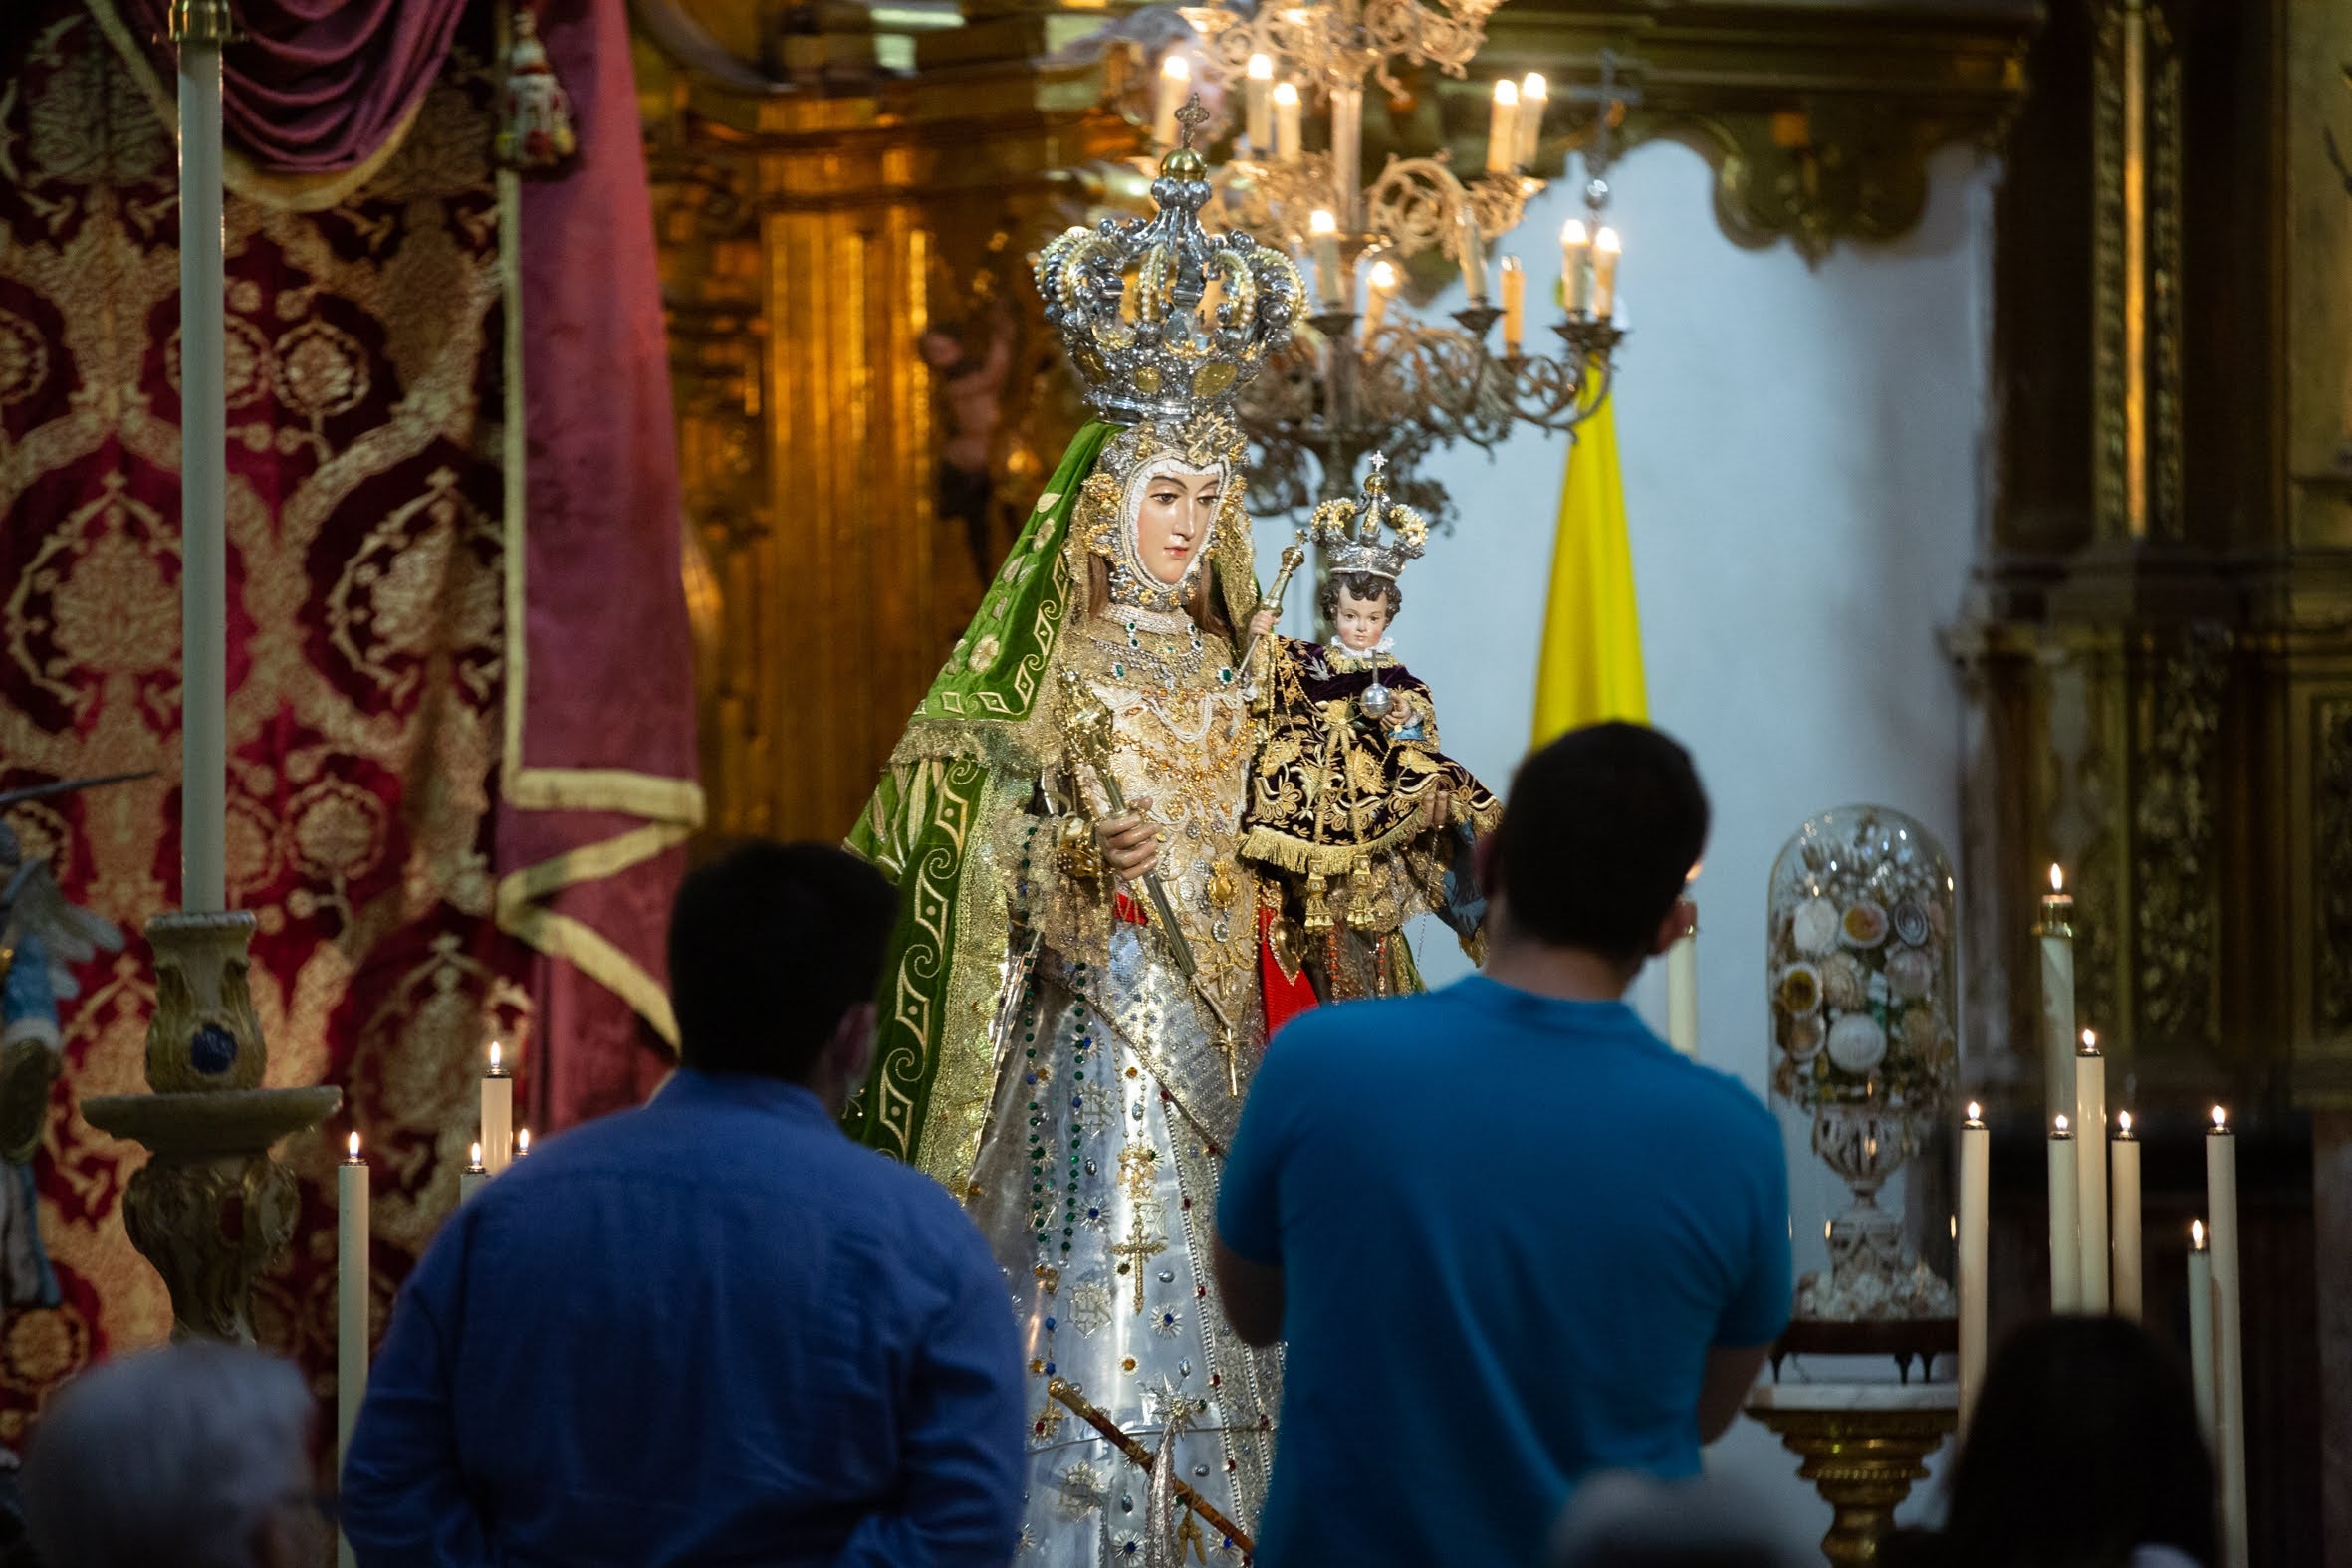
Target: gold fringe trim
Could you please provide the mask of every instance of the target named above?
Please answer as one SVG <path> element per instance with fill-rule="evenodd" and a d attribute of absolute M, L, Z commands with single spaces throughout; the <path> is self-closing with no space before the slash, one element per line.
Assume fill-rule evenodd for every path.
<path fill-rule="evenodd" d="M 399 150 L 424 105 L 422 94 L 375 150 L 352 169 L 303 174 L 264 170 L 233 148 L 223 148 L 223 181 L 227 191 L 271 209 L 316 212 L 336 207 L 374 178 Z M 91 15 L 122 60 L 173 140 L 178 134 L 176 90 L 169 91 L 111 0 L 85 0 Z"/>

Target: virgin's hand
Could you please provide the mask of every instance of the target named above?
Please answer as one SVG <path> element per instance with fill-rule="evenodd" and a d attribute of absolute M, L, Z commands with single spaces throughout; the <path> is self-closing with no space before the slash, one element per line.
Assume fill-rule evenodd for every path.
<path fill-rule="evenodd" d="M 1097 829 L 1105 865 L 1122 879 L 1133 881 L 1142 878 L 1155 868 L 1159 858 L 1157 828 L 1140 813 L 1152 803 L 1146 798 L 1134 802 L 1128 812 L 1100 823 Z"/>
<path fill-rule="evenodd" d="M 1265 637 L 1272 631 L 1276 623 L 1276 613 L 1270 608 L 1262 608 L 1252 616 L 1248 628 L 1250 637 L 1252 641 Z"/>
<path fill-rule="evenodd" d="M 1441 830 L 1449 824 L 1451 795 L 1450 787 L 1441 783 L 1431 792 L 1424 802 L 1424 828 L 1432 831 Z"/>

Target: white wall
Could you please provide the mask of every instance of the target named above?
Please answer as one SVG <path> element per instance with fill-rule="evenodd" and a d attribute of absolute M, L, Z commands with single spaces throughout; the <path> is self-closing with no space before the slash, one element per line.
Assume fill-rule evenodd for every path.
<path fill-rule="evenodd" d="M 1924 223 L 1893 246 L 1839 249 L 1812 270 L 1786 244 L 1762 253 L 1734 246 L 1713 219 L 1711 170 L 1688 148 L 1652 143 L 1615 167 L 1610 219 L 1625 236 L 1629 338 L 1619 354 L 1618 426 L 1653 722 L 1691 746 L 1715 803 L 1715 825 L 1699 887 L 1702 1056 L 1764 1092 L 1768 1068 L 1764 954 L 1766 875 L 1782 841 L 1811 813 L 1864 800 L 1911 812 L 1958 854 L 1961 701 L 1936 635 L 1960 608 L 1985 510 L 1992 164 L 1961 148 L 1940 156 Z M 1407 574 L 1397 651 L 1436 692 L 1447 749 L 1500 790 L 1526 746 L 1566 442 L 1521 437 L 1494 458 L 1466 448 L 1438 460 L 1463 517 Z M 1530 338 L 1546 340 L 1561 221 L 1580 209 L 1580 178 L 1555 182 L 1506 246 L 1528 265 Z M 1791 1523 L 1819 1535 L 1830 1513 L 1793 1475 L 1794 1458 L 1745 1421 L 1712 1457 L 1785 1503 Z M 1820 1227 L 1838 1190 L 1800 1144 L 1790 1150 L 1799 1272 L 1824 1265 Z M 1466 969 L 1451 941 L 1427 921 L 1414 943 L 1433 985 Z M 1661 1029 L 1663 1008 L 1654 966 L 1634 999 Z M 1815 1375 L 1892 1375 L 1876 1362 Z M 1432 309 L 1459 309 L 1459 288 Z"/>

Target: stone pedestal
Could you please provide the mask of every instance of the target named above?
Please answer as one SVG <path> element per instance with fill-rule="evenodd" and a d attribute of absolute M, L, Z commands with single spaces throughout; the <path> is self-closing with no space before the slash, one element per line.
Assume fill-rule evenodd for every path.
<path fill-rule="evenodd" d="M 1802 1460 L 1798 1472 L 1835 1510 L 1835 1522 L 1821 1544 L 1831 1564 L 1875 1564 L 1898 1507 L 1928 1471 L 1924 1461 L 1957 1427 L 1958 1391 L 1955 1384 L 1775 1384 L 1760 1386 L 1751 1396 L 1746 1413 L 1772 1431 Z"/>

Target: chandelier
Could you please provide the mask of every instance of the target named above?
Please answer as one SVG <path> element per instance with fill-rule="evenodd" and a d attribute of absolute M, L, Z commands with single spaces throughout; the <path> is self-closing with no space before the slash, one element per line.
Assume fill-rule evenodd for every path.
<path fill-rule="evenodd" d="M 1361 463 L 1374 451 L 1388 454 L 1392 492 L 1446 523 L 1454 510 L 1443 488 L 1417 469 L 1429 452 L 1466 441 L 1490 451 L 1520 426 L 1571 433 L 1605 398 L 1621 334 L 1614 305 L 1620 238 L 1602 223 L 1611 114 L 1618 112 L 1613 58 L 1604 54 L 1599 89 L 1580 94 L 1599 109 L 1586 158 L 1585 214 L 1561 233 L 1563 292 L 1551 355 L 1529 350 L 1525 272 L 1517 257 L 1498 253 L 1545 182 L 1529 175 L 1551 96 L 1543 76 L 1495 83 L 1484 167 L 1463 173 L 1445 147 L 1367 168 L 1362 142 L 1366 85 L 1402 97 L 1401 71 L 1424 67 L 1460 79 L 1484 41 L 1486 18 L 1501 0 L 1463 0 L 1443 10 L 1411 0 L 1323 0 L 1307 5 L 1226 3 L 1180 9 L 1200 41 L 1196 53 L 1172 47 L 1160 59 L 1152 130 L 1163 151 L 1205 127 L 1208 139 L 1233 138 L 1214 179 L 1227 225 L 1291 248 L 1311 288 L 1311 313 L 1292 344 L 1273 359 L 1242 401 L 1243 420 L 1261 449 L 1252 489 L 1269 513 L 1297 512 L 1351 492 Z M 1461 276 L 1468 302 L 1447 321 L 1421 318 L 1403 295 L 1409 265 L 1434 252 Z M 1204 112 L 1196 95 L 1205 87 L 1220 109 Z"/>

